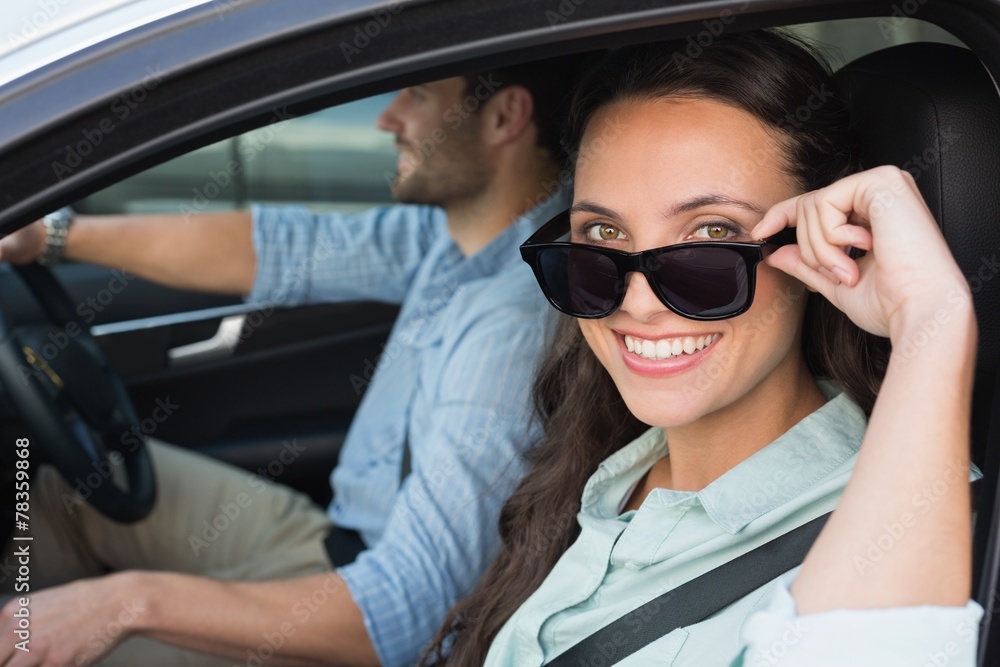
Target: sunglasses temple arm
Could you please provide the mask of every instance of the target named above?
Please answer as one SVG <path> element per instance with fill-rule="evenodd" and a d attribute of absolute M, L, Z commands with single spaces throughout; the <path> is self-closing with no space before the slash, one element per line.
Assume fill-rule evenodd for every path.
<path fill-rule="evenodd" d="M 796 243 L 796 229 L 793 227 L 786 227 L 777 233 L 769 237 L 763 241 L 762 245 L 769 246 L 779 247 Z"/>
<path fill-rule="evenodd" d="M 529 237 L 522 245 L 527 246 L 553 242 L 557 241 L 570 232 L 569 216 L 569 211 L 565 210 L 546 223 Z"/>

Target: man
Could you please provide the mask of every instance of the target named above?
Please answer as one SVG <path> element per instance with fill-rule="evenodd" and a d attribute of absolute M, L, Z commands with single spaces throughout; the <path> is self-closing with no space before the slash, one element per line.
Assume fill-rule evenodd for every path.
<path fill-rule="evenodd" d="M 402 350 L 378 371 L 362 401 L 331 480 L 336 496 L 327 514 L 290 489 L 272 484 L 258 497 L 246 474 L 161 443 L 150 442 L 160 496 L 150 517 L 133 526 L 114 525 L 89 508 L 59 500 L 72 490 L 50 469 L 33 482 L 34 555 L 33 582 L 60 585 L 32 595 L 32 664 L 258 665 L 263 664 L 412 665 L 454 601 L 468 592 L 496 549 L 498 509 L 521 473 L 518 453 L 528 441 L 530 382 L 547 311 L 516 248 L 534 229 L 565 206 L 565 197 L 548 197 L 562 174 L 555 125 L 579 61 L 569 58 L 403 89 L 378 119 L 378 127 L 395 135 L 400 156 L 393 194 L 396 201 L 422 205 L 383 208 L 358 216 L 314 216 L 303 208 L 271 208 L 198 216 L 186 224 L 176 216 L 80 218 L 69 228 L 64 256 L 114 267 L 176 287 L 248 294 L 248 299 L 284 305 L 343 299 L 379 299 L 403 304 L 386 347 Z M 210 547 L 194 553 L 187 538 L 242 492 L 252 501 Z M 37 222 L 0 242 L 0 260 L 30 262 L 46 252 L 46 231 Z M 457 113 L 469 93 L 487 98 L 476 111 Z M 19 650 L 0 647 L 0 664 L 22 664 Z M 350 530 L 357 530 L 366 548 L 352 563 Z M 0 617 L 9 638 L 14 604 Z M 406 449 L 413 470 L 400 484 Z"/>

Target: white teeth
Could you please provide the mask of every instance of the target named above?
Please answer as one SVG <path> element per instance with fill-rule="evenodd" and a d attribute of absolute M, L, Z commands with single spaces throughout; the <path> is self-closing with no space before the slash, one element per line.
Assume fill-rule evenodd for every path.
<path fill-rule="evenodd" d="M 650 360 L 662 360 L 678 356 L 682 354 L 692 354 L 703 349 L 717 340 L 722 335 L 718 333 L 709 335 L 704 335 L 697 338 L 690 336 L 679 338 L 660 339 L 655 341 L 625 335 L 625 343 L 628 351 Z"/>

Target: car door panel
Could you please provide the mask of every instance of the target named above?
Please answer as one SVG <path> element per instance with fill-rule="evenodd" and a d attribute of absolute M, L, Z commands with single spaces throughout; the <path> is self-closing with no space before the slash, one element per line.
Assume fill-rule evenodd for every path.
<path fill-rule="evenodd" d="M 256 308 L 235 297 L 169 289 L 112 269 L 82 264 L 57 265 L 56 272 L 76 305 L 80 321 L 91 326 L 96 341 L 128 388 L 138 415 L 140 433 L 210 455 L 254 471 L 272 469 L 271 477 L 305 491 L 324 504 L 330 497 L 328 478 L 353 415 L 372 373 L 397 311 L 396 305 L 367 302 L 313 305 L 294 308 Z M 10 323 L 39 321 L 42 314 L 10 267 L 0 265 L 0 308 Z M 244 319 L 239 331 L 224 352 L 197 362 L 175 363 L 169 352 L 213 337 L 223 319 L 236 313 Z M 55 332 L 44 353 L 55 355 L 68 333 Z M 286 464 L 294 452 L 296 466 Z M 281 466 L 282 475 L 273 475 L 275 466 Z"/>
<path fill-rule="evenodd" d="M 194 449 L 255 471 L 281 464 L 281 481 L 306 491 L 322 503 L 329 499 L 328 475 L 334 464 L 356 408 L 375 367 L 397 309 L 392 305 L 369 303 L 323 305 L 275 311 L 268 316 L 261 315 L 257 328 L 246 327 L 232 354 L 195 364 L 170 367 L 165 359 L 161 369 L 134 375 L 126 380 L 145 434 Z M 128 331 L 98 337 L 104 350 L 129 348 Z M 160 343 L 175 333 L 168 324 L 162 328 Z M 294 450 L 296 466 L 286 465 L 290 447 Z"/>

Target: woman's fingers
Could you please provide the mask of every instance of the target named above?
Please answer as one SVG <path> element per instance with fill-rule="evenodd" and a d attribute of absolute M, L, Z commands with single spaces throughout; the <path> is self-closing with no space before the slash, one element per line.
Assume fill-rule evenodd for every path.
<path fill-rule="evenodd" d="M 872 249 L 872 236 L 870 230 L 854 224 L 840 226 L 827 233 L 827 239 L 830 243 L 839 247 L 846 252 L 848 248 L 856 248 L 860 250 L 869 251 Z"/>
<path fill-rule="evenodd" d="M 799 245 L 790 245 L 778 249 L 764 260 L 767 264 L 784 272 L 804 283 L 809 290 L 819 293 L 834 303 L 834 293 L 837 286 L 835 282 L 817 270 L 807 265 L 802 259 Z"/>
<path fill-rule="evenodd" d="M 860 279 L 859 265 L 847 254 L 850 247 L 871 251 L 873 242 L 872 233 L 867 227 L 868 211 L 873 199 L 861 192 L 868 181 L 887 179 L 891 170 L 882 170 L 875 174 L 865 173 L 852 175 L 825 188 L 798 196 L 774 205 L 751 232 L 753 238 L 767 238 L 787 226 L 797 227 L 798 261 L 835 284 L 841 282 L 852 286 Z"/>
<path fill-rule="evenodd" d="M 815 232 L 811 230 L 810 219 L 816 217 L 810 215 L 813 202 L 809 196 L 805 195 L 798 198 L 796 204 L 796 234 L 801 260 L 805 264 L 814 269 L 819 269 L 819 262 L 814 252 L 811 237 Z"/>
<path fill-rule="evenodd" d="M 818 264 L 815 268 L 822 267 L 831 272 L 841 282 L 851 285 L 855 284 L 859 277 L 858 267 L 854 261 L 849 257 L 835 240 L 839 230 L 851 226 L 848 222 L 848 215 L 819 198 L 813 197 L 814 204 L 813 209 L 816 220 L 811 222 L 809 226 L 816 230 L 816 234 L 811 234 L 810 238 L 813 248 L 813 253 L 817 259 Z"/>
<path fill-rule="evenodd" d="M 798 201 L 802 196 L 798 196 L 776 203 L 768 210 L 751 232 L 751 237 L 756 240 L 761 240 L 776 234 L 786 227 L 796 227 L 796 209 Z"/>
<path fill-rule="evenodd" d="M 819 191 L 800 196 L 775 205 L 753 231 L 752 236 L 766 236 L 774 233 L 773 229 L 783 222 L 796 228 L 797 251 L 794 264 L 788 265 L 801 272 L 800 263 L 811 270 L 810 276 L 816 279 L 820 278 L 834 285 L 841 282 L 854 285 L 859 278 L 859 271 L 855 263 L 847 254 L 844 248 L 858 241 L 870 247 L 870 232 L 848 222 L 850 211 L 846 213 L 826 202 Z M 810 288 L 816 289 L 817 285 L 807 282 Z"/>

